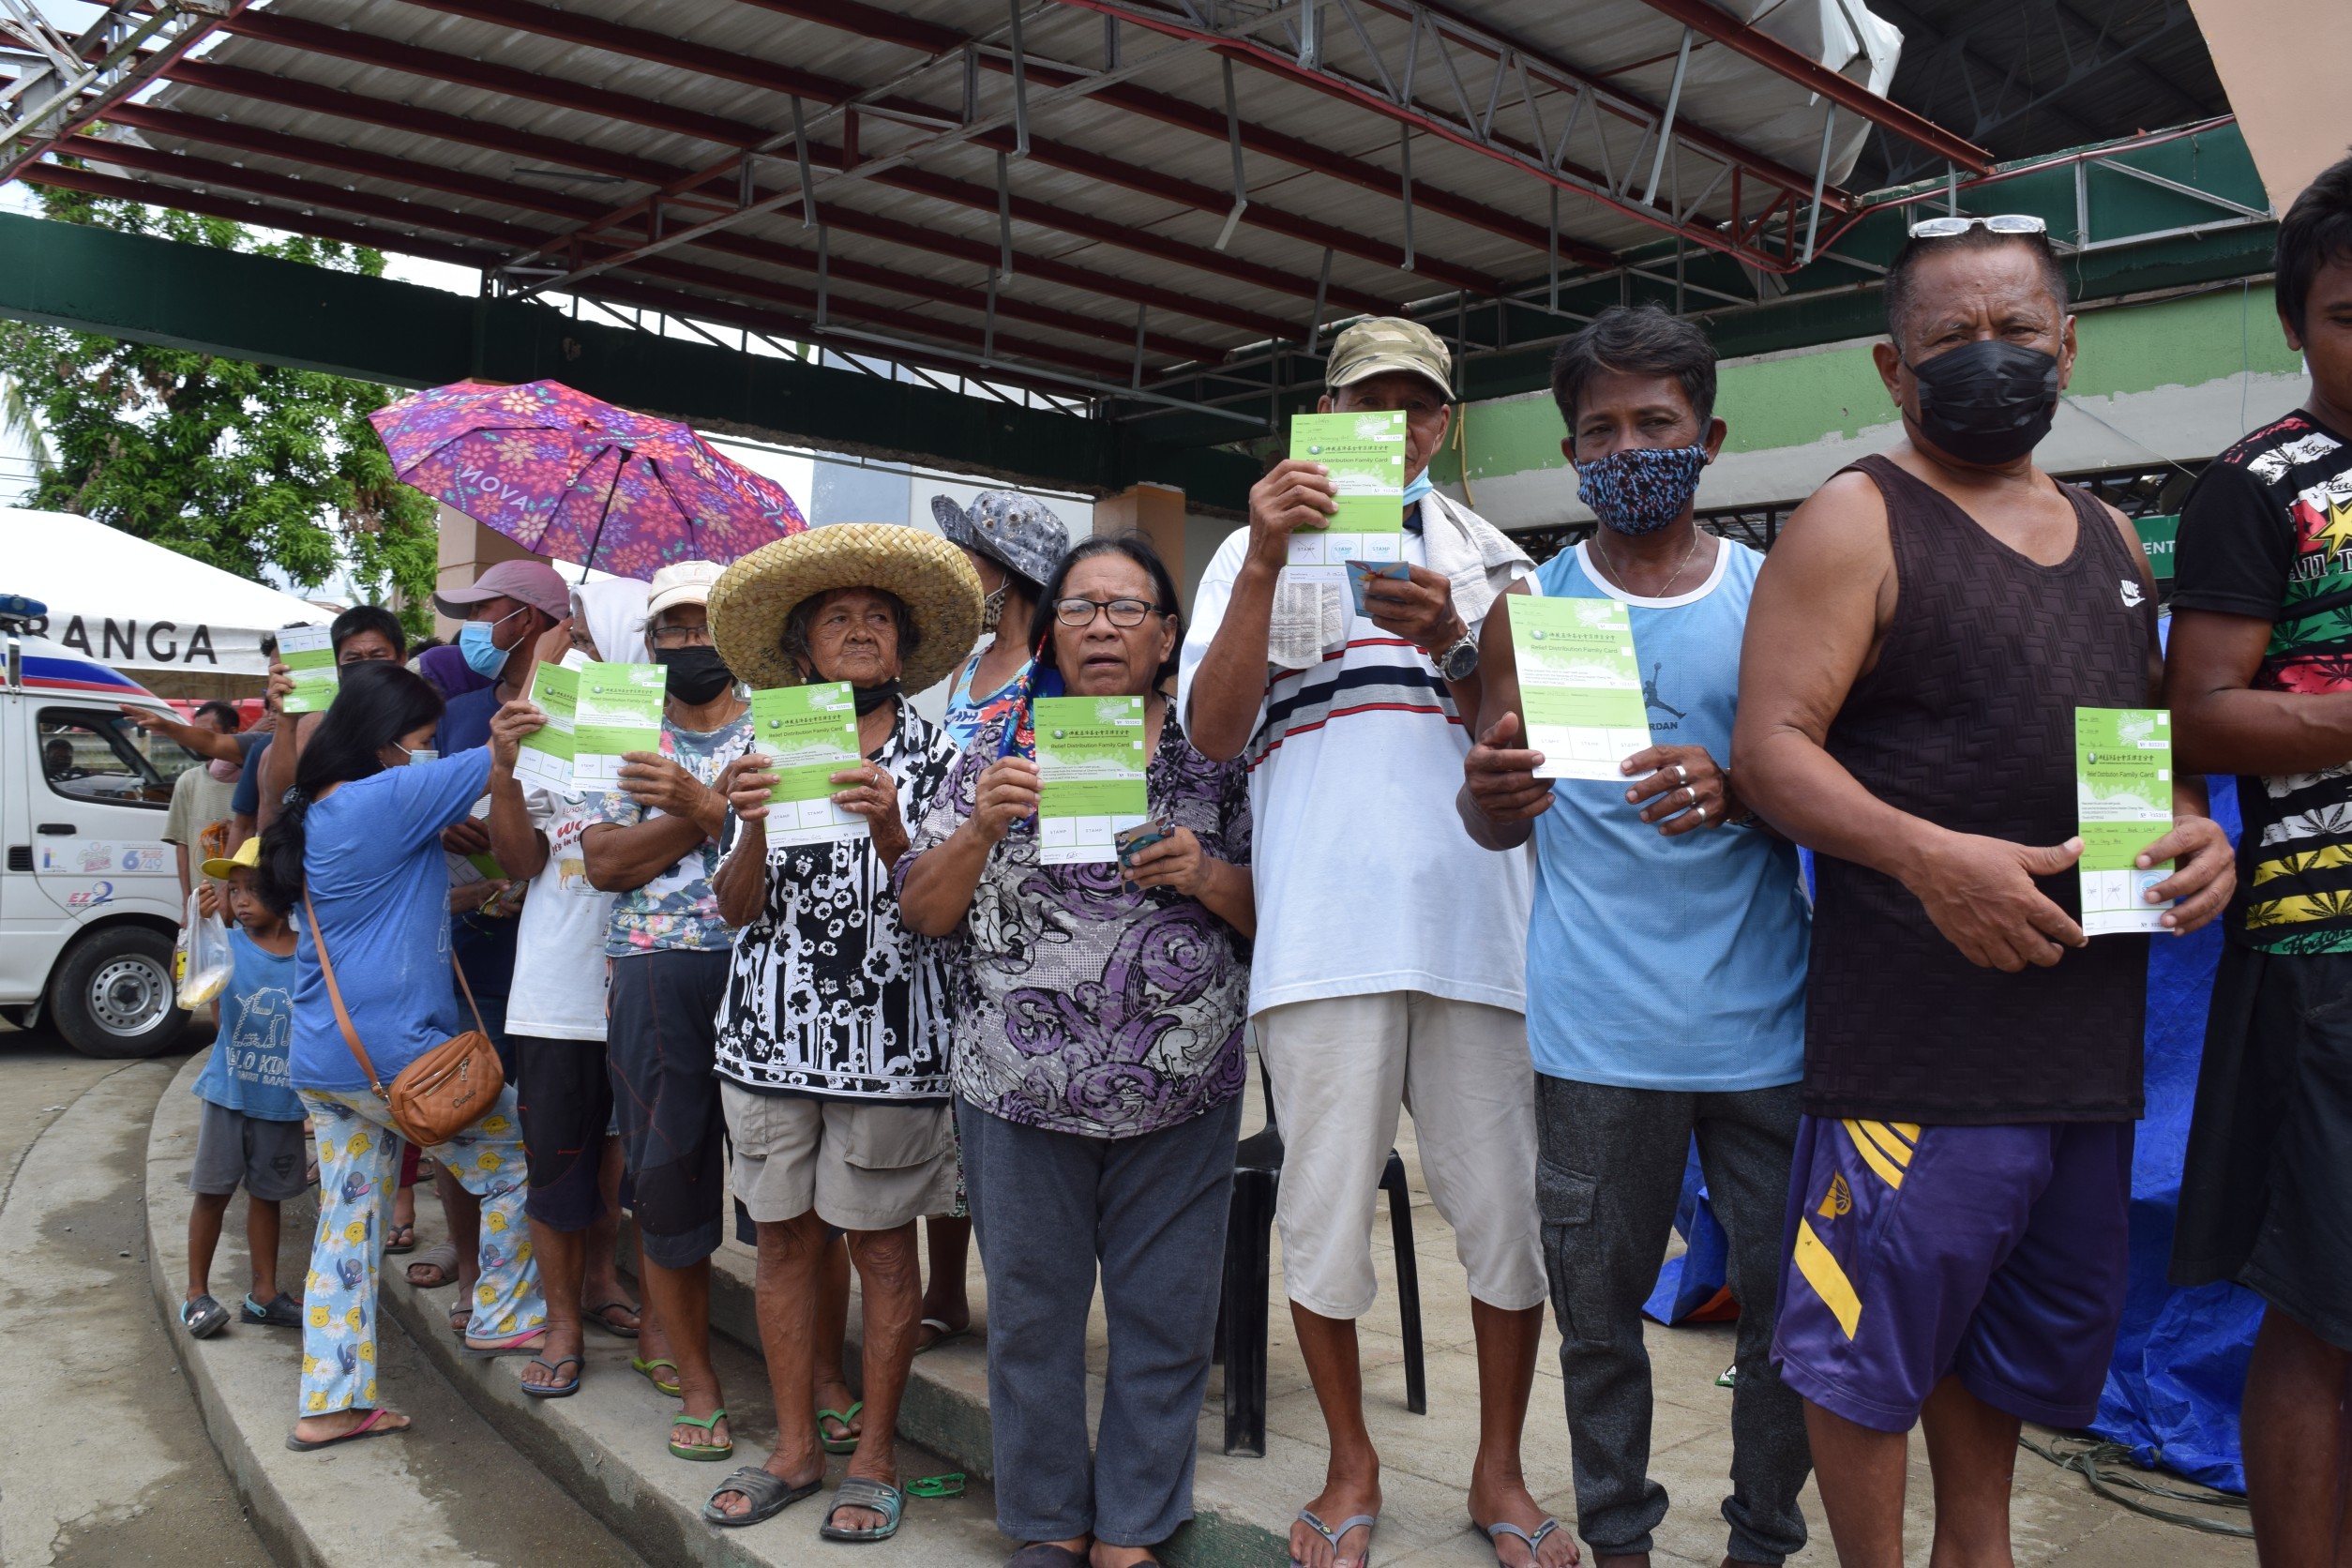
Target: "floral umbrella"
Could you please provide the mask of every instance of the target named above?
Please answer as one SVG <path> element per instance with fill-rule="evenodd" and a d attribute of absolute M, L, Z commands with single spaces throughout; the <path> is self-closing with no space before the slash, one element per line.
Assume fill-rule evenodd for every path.
<path fill-rule="evenodd" d="M 369 415 L 400 479 L 539 554 L 643 580 L 672 562 L 700 559 L 726 564 L 807 526 L 784 489 L 721 454 L 686 425 L 630 413 L 550 380 L 513 386 L 461 383 L 415 394 Z"/>

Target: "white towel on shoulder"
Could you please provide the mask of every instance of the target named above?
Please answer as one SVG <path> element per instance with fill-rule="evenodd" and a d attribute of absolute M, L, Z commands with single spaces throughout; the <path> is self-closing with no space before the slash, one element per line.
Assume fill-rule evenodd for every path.
<path fill-rule="evenodd" d="M 1475 635 L 1495 598 L 1516 579 L 1534 570 L 1531 559 L 1502 532 L 1440 492 L 1432 491 L 1420 505 L 1427 566 L 1449 579 L 1455 609 Z M 1296 670 L 1311 667 L 1346 643 L 1350 606 L 1349 591 L 1338 584 L 1283 582 L 1276 587 L 1269 631 L 1268 660 L 1275 668 Z"/>

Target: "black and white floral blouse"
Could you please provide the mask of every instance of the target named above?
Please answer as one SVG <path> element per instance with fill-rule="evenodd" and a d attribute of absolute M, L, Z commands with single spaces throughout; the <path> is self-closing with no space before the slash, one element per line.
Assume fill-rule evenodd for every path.
<path fill-rule="evenodd" d="M 1107 1139 L 1163 1130 L 1214 1108 L 1240 1093 L 1246 1079 L 1242 1038 L 1248 994 L 1247 942 L 1199 901 L 1163 888 L 1138 889 L 1123 882 L 1116 864 L 1041 865 L 1033 821 L 1015 827 L 990 852 L 963 927 L 968 975 L 958 1003 L 955 1076 L 957 1093 L 982 1110 L 1024 1125 Z M 1249 864 L 1251 831 L 1246 766 L 1239 760 L 1214 763 L 1191 747 L 1171 712 L 1145 776 L 1152 814 L 1197 834 L 1206 853 L 1233 865 Z M 1004 718 L 985 722 L 959 757 L 894 875 L 902 883 L 914 857 L 947 839 L 972 812 L 979 775 L 998 757 Z"/>
<path fill-rule="evenodd" d="M 897 890 L 867 837 L 806 846 L 770 846 L 766 899 L 755 920 L 736 933 L 727 994 L 719 1013 L 715 1071 L 722 1078 L 753 1089 L 830 1098 L 899 1103 L 945 1099 L 950 1095 L 949 1051 L 952 1035 L 947 948 L 902 929 Z M 953 741 L 900 701 L 895 727 L 880 750 L 867 757 L 897 780 L 898 810 L 911 834 L 924 818 L 957 756 Z"/>

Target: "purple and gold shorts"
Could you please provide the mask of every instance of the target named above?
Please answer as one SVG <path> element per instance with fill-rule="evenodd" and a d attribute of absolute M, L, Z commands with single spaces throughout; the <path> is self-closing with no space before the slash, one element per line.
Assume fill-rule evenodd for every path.
<path fill-rule="evenodd" d="M 2120 1322 L 2126 1281 L 2133 1123 L 2124 1122 L 1935 1125 L 1803 1117 L 1793 1163 L 1773 1356 L 1786 1380 L 1808 1400 L 1868 1428 L 1907 1432 L 1937 1382 L 1952 1374 L 1980 1400 L 2022 1418 L 2062 1428 L 2085 1425 L 2094 1415 Z"/>

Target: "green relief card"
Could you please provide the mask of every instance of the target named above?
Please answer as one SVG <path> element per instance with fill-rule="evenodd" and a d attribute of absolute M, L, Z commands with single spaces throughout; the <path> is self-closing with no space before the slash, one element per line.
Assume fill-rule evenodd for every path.
<path fill-rule="evenodd" d="M 584 793 L 608 793 L 619 788 L 618 777 L 626 751 L 658 752 L 665 689 L 665 672 L 659 664 L 592 662 L 581 667 L 578 680 L 574 734 L 573 788 Z"/>
<path fill-rule="evenodd" d="M 1285 580 L 1342 583 L 1348 561 L 1388 563 L 1401 560 L 1407 415 L 1396 411 L 1293 415 L 1289 458 L 1324 464 L 1336 489 L 1337 510 L 1325 529 L 1302 528 L 1293 532 Z"/>
<path fill-rule="evenodd" d="M 2173 776 L 2169 713 L 2163 710 L 2076 708 L 2078 831 L 2085 846 L 2079 864 L 2083 928 L 2088 935 L 2162 930 L 2161 916 L 2170 904 L 2148 904 L 2146 891 L 2166 878 L 2173 867 L 2169 861 L 2142 871 L 2133 864 L 2137 856 L 2171 830 Z"/>
<path fill-rule="evenodd" d="M 867 836 L 870 827 L 866 819 L 839 808 L 830 797 L 840 789 L 831 776 L 862 764 L 852 691 L 849 684 L 836 682 L 753 691 L 749 700 L 754 753 L 767 759 L 779 781 L 771 792 L 766 836 L 770 844 L 805 844 Z"/>
<path fill-rule="evenodd" d="M 1117 860 L 1115 834 L 1144 821 L 1149 813 L 1145 784 L 1145 699 L 1141 697 L 1082 697 L 1035 700 L 1033 722 L 1041 786 L 1038 822 L 1041 864 L 1108 863 Z"/>
<path fill-rule="evenodd" d="M 339 686 L 339 673 L 331 640 L 331 626 L 290 626 L 277 633 L 279 661 L 288 667 L 294 687 L 282 699 L 282 712 L 294 715 L 324 712 L 333 701 Z"/>
<path fill-rule="evenodd" d="M 547 716 L 547 723 L 521 740 L 514 771 L 517 780 L 564 792 L 573 789 L 577 712 L 580 676 L 579 668 L 542 661 L 535 666 L 527 699 Z"/>
<path fill-rule="evenodd" d="M 1535 771 L 1538 777 L 1620 781 L 1619 763 L 1651 746 L 1628 606 L 1607 597 L 1554 597 L 1511 595 L 1497 600 L 1507 611 L 1530 748 L 1542 752 L 1545 760 Z"/>

